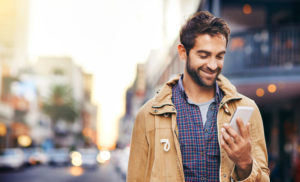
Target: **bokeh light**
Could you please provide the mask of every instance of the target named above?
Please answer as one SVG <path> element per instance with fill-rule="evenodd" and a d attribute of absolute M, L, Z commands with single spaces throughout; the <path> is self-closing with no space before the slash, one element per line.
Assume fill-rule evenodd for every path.
<path fill-rule="evenodd" d="M 270 84 L 268 87 L 268 91 L 271 93 L 275 93 L 277 90 L 277 88 L 275 84 Z"/>
<path fill-rule="evenodd" d="M 2 136 L 6 135 L 7 131 L 6 129 L 6 125 L 2 123 L 0 123 L 0 136 Z"/>
<path fill-rule="evenodd" d="M 243 7 L 243 13 L 249 15 L 247 14 L 251 14 L 252 13 L 252 9 L 251 5 L 247 4 L 246 3 Z"/>
<path fill-rule="evenodd" d="M 100 163 L 104 163 L 109 160 L 110 160 L 111 156 L 109 151 L 105 150 L 106 151 L 100 151 L 98 155 L 97 156 L 97 161 Z"/>
<path fill-rule="evenodd" d="M 73 151 L 71 154 L 71 161 L 72 165 L 77 166 L 81 166 L 82 164 L 82 157 L 80 153 L 76 151 Z"/>
<path fill-rule="evenodd" d="M 27 147 L 31 145 L 32 141 L 30 137 L 26 135 L 20 135 L 17 139 L 17 140 L 20 146 L 21 145 L 23 147 Z"/>
<path fill-rule="evenodd" d="M 80 167 L 74 166 L 69 169 L 69 173 L 73 176 L 80 176 L 84 173 L 84 169 Z"/>
<path fill-rule="evenodd" d="M 256 91 L 256 95 L 259 97 L 260 97 L 264 96 L 265 92 L 264 89 L 260 88 L 259 87 Z"/>

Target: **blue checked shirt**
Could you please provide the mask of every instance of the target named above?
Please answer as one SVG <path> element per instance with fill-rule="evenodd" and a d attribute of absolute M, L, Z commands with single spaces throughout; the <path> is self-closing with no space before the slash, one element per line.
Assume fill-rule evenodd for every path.
<path fill-rule="evenodd" d="M 176 107 L 177 113 L 177 122 L 179 134 L 179 140 L 182 156 L 183 166 L 185 177 L 185 182 L 212 182 L 219 181 L 220 152 L 218 141 L 217 124 L 217 116 L 219 105 L 223 97 L 223 94 L 216 83 L 216 92 L 214 101 L 210 105 L 207 114 L 207 120 L 204 126 L 203 125 L 201 114 L 199 107 L 196 105 L 188 102 L 188 98 L 184 90 L 182 82 L 183 75 L 176 86 L 174 86 L 172 90 L 172 101 Z"/>

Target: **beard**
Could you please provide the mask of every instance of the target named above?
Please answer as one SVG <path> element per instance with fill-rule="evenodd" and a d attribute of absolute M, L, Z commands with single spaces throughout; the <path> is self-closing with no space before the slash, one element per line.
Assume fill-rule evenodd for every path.
<path fill-rule="evenodd" d="M 187 60 L 186 65 L 187 72 L 196 84 L 197 84 L 202 87 L 211 88 L 215 87 L 216 82 L 217 78 L 219 75 L 221 71 L 220 67 L 215 70 L 214 71 L 210 69 L 207 67 L 202 66 L 196 69 L 192 68 L 190 64 L 190 60 L 188 56 Z M 202 71 L 205 70 L 209 72 L 217 72 L 217 73 L 212 83 L 210 84 L 206 83 L 200 74 L 200 71 Z"/>

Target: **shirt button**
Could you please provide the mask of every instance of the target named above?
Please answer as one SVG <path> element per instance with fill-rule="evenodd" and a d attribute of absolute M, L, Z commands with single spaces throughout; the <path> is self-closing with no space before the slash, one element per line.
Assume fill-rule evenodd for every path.
<path fill-rule="evenodd" d="M 208 129 L 205 129 L 205 132 L 208 132 Z"/>

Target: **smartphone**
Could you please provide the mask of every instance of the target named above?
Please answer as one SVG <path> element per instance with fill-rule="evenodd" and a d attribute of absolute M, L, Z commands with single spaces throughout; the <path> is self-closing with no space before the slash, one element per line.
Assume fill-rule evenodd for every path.
<path fill-rule="evenodd" d="M 238 106 L 230 122 L 230 126 L 240 134 L 239 128 L 236 122 L 237 117 L 238 118 L 241 118 L 245 125 L 248 123 L 252 114 L 254 109 L 253 107 L 245 106 Z"/>

